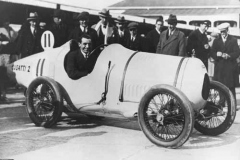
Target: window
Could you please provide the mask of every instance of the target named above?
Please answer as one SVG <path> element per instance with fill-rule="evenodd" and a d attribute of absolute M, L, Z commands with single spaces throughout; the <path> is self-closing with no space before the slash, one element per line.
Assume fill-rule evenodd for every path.
<path fill-rule="evenodd" d="M 183 24 L 187 24 L 187 22 L 182 20 L 178 20 L 178 23 Z"/>
<path fill-rule="evenodd" d="M 215 21 L 214 23 L 214 27 L 216 27 L 222 23 L 229 23 L 230 25 L 230 27 L 235 27 L 233 28 L 237 27 L 237 22 L 235 21 L 222 20 L 220 21 Z"/>
<path fill-rule="evenodd" d="M 209 28 L 210 26 L 211 28 L 211 21 L 207 20 L 192 20 L 194 21 L 190 21 L 189 24 L 189 25 L 196 26 L 200 26 L 200 25 L 203 21 L 207 21 L 209 25 L 210 24 Z"/>

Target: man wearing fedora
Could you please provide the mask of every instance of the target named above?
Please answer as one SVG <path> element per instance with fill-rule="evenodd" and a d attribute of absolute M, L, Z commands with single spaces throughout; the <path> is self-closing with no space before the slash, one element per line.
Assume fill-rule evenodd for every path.
<path fill-rule="evenodd" d="M 110 22 L 111 16 L 109 12 L 110 11 L 104 8 L 101 12 L 99 12 L 100 21 L 96 24 L 91 27 L 97 31 L 98 39 L 98 45 L 105 44 L 109 44 L 110 37 L 112 36 L 113 32 L 113 26 Z"/>
<path fill-rule="evenodd" d="M 127 48 L 128 48 L 135 51 L 147 51 L 146 39 L 139 34 L 138 31 L 138 23 L 134 22 L 132 22 L 128 24 L 128 29 L 130 33 L 130 35 L 127 40 L 126 45 L 127 43 Z"/>
<path fill-rule="evenodd" d="M 90 27 L 89 26 L 89 13 L 87 12 L 81 12 L 80 14 L 76 15 L 77 16 L 75 18 L 79 21 L 79 25 L 74 28 L 70 33 L 68 39 L 71 40 L 69 39 L 74 39 L 78 41 L 80 37 L 84 34 L 87 34 L 91 36 L 92 44 L 92 46 L 93 50 L 96 46 L 97 47 L 98 36 L 96 31 Z"/>
<path fill-rule="evenodd" d="M 29 15 L 28 19 L 27 17 L 27 23 L 23 24 L 19 32 L 19 37 L 18 35 L 17 42 L 16 51 L 18 51 L 20 55 L 20 58 L 23 58 L 39 52 L 43 51 L 43 49 L 41 45 L 41 38 L 42 32 L 38 25 L 39 19 L 37 12 L 32 12 Z"/>
<path fill-rule="evenodd" d="M 49 29 L 52 33 L 53 33 L 55 42 L 54 44 L 54 48 L 58 47 L 62 45 L 67 42 L 68 38 L 69 30 L 68 26 L 64 23 L 63 18 L 64 15 L 63 11 L 56 9 L 58 10 L 54 10 L 53 17 L 53 22 L 50 24 Z"/>
<path fill-rule="evenodd" d="M 162 32 L 160 36 L 159 42 L 158 44 L 156 53 L 163 54 L 171 55 L 176 56 L 185 56 L 186 54 L 186 42 L 184 33 L 178 30 L 176 27 L 178 21 L 176 15 L 170 14 L 168 19 L 166 20 L 168 24 L 168 29 Z"/>
<path fill-rule="evenodd" d="M 149 32 L 148 33 L 146 37 L 148 42 L 148 52 L 155 53 L 156 53 L 156 50 L 159 40 L 161 32 L 162 34 L 164 22 L 163 21 L 163 17 L 161 16 L 160 15 L 158 19 L 156 19 L 155 28 Z"/>
<path fill-rule="evenodd" d="M 236 59 L 239 57 L 240 53 L 237 41 L 237 39 L 232 36 L 228 34 L 229 28 L 229 23 L 223 23 L 216 27 L 218 28 L 220 32 L 220 36 L 213 41 L 212 49 L 211 52 L 211 56 L 215 61 L 214 75 L 213 79 L 222 83 L 228 87 L 232 92 L 236 101 L 236 94 L 235 89 L 239 84 L 239 80 L 238 67 Z"/>
<path fill-rule="evenodd" d="M 126 47 L 127 44 L 126 43 L 130 35 L 128 29 L 126 27 L 126 22 L 124 16 L 118 16 L 116 20 L 115 19 L 116 27 L 114 27 L 114 31 L 110 41 L 110 43 L 118 43 L 125 47 Z"/>

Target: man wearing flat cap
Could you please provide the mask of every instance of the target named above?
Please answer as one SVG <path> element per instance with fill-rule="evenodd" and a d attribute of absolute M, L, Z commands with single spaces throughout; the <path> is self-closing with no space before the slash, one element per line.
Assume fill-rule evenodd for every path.
<path fill-rule="evenodd" d="M 208 41 L 207 35 L 206 32 L 209 26 L 209 25 L 208 21 L 202 21 L 199 28 L 191 32 L 188 38 L 187 45 L 187 51 L 189 56 L 193 56 L 200 59 L 204 64 L 207 69 L 208 69 L 208 59 L 210 52 L 210 47 Z"/>
<path fill-rule="evenodd" d="M 158 19 L 156 19 L 155 28 L 148 33 L 146 37 L 148 42 L 148 52 L 155 53 L 156 53 L 156 49 L 159 41 L 160 35 L 163 31 L 163 26 L 164 28 L 163 24 L 164 26 L 163 17 L 161 16 L 160 15 Z"/>
<path fill-rule="evenodd" d="M 29 15 L 28 19 L 27 17 L 27 23 L 26 23 L 22 25 L 18 36 L 17 41 L 16 52 L 17 50 L 20 55 L 20 58 L 23 58 L 39 52 L 43 51 L 43 49 L 41 45 L 41 39 L 42 31 L 39 27 L 39 18 L 37 12 L 32 12 Z"/>
<path fill-rule="evenodd" d="M 99 15 L 100 21 L 96 24 L 91 27 L 97 31 L 98 39 L 98 45 L 105 44 L 109 44 L 110 38 L 112 36 L 113 32 L 113 26 L 110 22 L 111 16 L 109 12 L 110 11 L 104 8 L 100 13 L 99 11 Z"/>
<path fill-rule="evenodd" d="M 176 27 L 176 26 L 178 22 L 176 15 L 174 15 L 170 14 L 168 19 L 166 20 L 168 24 L 168 29 L 162 32 L 160 35 L 159 43 L 158 44 L 156 53 L 169 55 L 180 56 L 186 56 L 186 47 L 185 36 L 183 32 L 179 31 Z"/>
<path fill-rule="evenodd" d="M 68 39 L 71 40 L 69 39 L 74 39 L 78 41 L 79 41 L 79 39 L 83 34 L 87 34 L 91 36 L 92 44 L 92 46 L 93 50 L 96 46 L 97 47 L 98 36 L 96 31 L 90 27 L 89 26 L 89 15 L 90 17 L 89 13 L 84 11 L 85 12 L 82 12 L 76 16 L 76 18 L 79 22 L 79 25 L 72 30 L 69 35 Z"/>
<path fill-rule="evenodd" d="M 124 16 L 118 16 L 116 20 L 115 19 L 116 27 L 114 27 L 114 31 L 110 41 L 110 43 L 118 43 L 125 47 L 126 47 L 126 43 L 130 35 L 128 29 L 126 27 L 126 22 Z"/>
<path fill-rule="evenodd" d="M 138 23 L 134 22 L 132 22 L 128 24 L 128 29 L 130 33 L 129 39 L 128 37 L 126 44 L 127 42 L 127 48 L 128 48 L 135 51 L 146 51 L 146 39 L 140 35 L 139 36 L 138 29 Z"/>
<path fill-rule="evenodd" d="M 54 48 L 61 46 L 65 43 L 66 43 L 68 39 L 66 38 L 68 38 L 69 30 L 68 26 L 64 23 L 64 18 L 63 20 L 64 14 L 64 12 L 60 10 L 56 9 L 58 10 L 54 10 L 53 17 L 53 21 L 51 25 L 49 26 L 49 30 L 53 33 L 55 42 L 54 44 Z"/>
<path fill-rule="evenodd" d="M 228 34 L 229 28 L 229 23 L 223 23 L 216 27 L 218 28 L 220 32 L 220 36 L 214 40 L 213 45 L 212 44 L 211 56 L 215 61 L 214 75 L 213 79 L 222 83 L 228 87 L 232 92 L 236 101 L 236 94 L 235 89 L 239 84 L 239 80 L 238 67 L 236 59 L 239 57 L 240 53 L 237 41 L 237 39 L 232 36 Z"/>

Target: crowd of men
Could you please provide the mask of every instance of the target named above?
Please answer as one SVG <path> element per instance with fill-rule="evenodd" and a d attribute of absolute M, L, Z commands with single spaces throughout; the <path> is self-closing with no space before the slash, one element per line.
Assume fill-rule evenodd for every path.
<path fill-rule="evenodd" d="M 72 40 L 70 53 L 67 59 L 71 65 L 67 66 L 66 69 L 70 78 L 77 79 L 88 74 L 90 72 L 83 70 L 86 60 L 90 56 L 91 50 L 100 45 L 118 43 L 127 48 L 136 51 L 140 51 L 152 53 L 186 57 L 195 57 L 200 59 L 208 69 L 208 60 L 210 56 L 213 59 L 215 63 L 214 79 L 223 83 L 235 94 L 235 87 L 239 85 L 239 78 L 237 62 L 236 60 L 240 54 L 239 48 L 236 39 L 228 34 L 229 23 L 224 23 L 218 26 L 220 33 L 213 35 L 214 41 L 210 41 L 207 36 L 207 30 L 209 26 L 208 21 L 202 21 L 199 28 L 191 32 L 189 36 L 186 38 L 185 34 L 176 27 L 178 22 L 176 15 L 170 14 L 166 21 L 169 27 L 164 27 L 164 20 L 162 16 L 157 19 L 155 24 L 155 28 L 149 32 L 145 37 L 138 32 L 139 24 L 135 22 L 128 23 L 123 16 L 113 19 L 107 9 L 103 9 L 99 14 L 100 21 L 92 26 L 89 26 L 90 16 L 88 12 L 83 12 L 76 15 L 75 17 L 78 23 L 74 28 L 72 28 L 65 24 L 62 18 L 62 11 L 58 10 L 54 11 L 53 18 L 53 22 L 46 28 L 44 23 L 39 23 L 39 18 L 36 12 L 30 13 L 26 23 L 22 25 L 17 37 L 12 40 L 13 36 L 11 36 L 9 28 L 6 34 L 10 41 L 15 41 L 17 58 L 23 58 L 42 51 L 41 42 L 41 35 L 45 30 L 49 30 L 53 33 L 55 40 L 54 47 L 58 47 L 70 40 Z M 5 101 L 6 97 L 4 84 L 6 80 L 2 78 L 0 80 L 1 101 Z M 4 63 L 0 61 L 0 75 L 5 75 Z M 1 50 L 0 50 L 0 55 L 5 53 Z"/>

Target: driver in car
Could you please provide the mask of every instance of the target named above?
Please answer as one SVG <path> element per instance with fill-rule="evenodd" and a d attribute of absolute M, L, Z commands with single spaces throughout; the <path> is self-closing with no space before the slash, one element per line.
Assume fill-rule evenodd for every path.
<path fill-rule="evenodd" d="M 73 39 L 70 45 L 73 46 L 79 45 L 79 48 L 74 50 L 70 50 L 66 57 L 66 66 L 65 66 L 67 74 L 68 74 L 69 78 L 76 80 L 84 76 L 88 75 L 88 74 L 91 70 L 88 64 L 87 66 L 88 61 L 89 63 L 89 58 L 92 48 L 92 41 L 90 35 L 86 34 L 84 34 L 80 37 L 78 45 L 75 39 L 74 41 Z"/>

